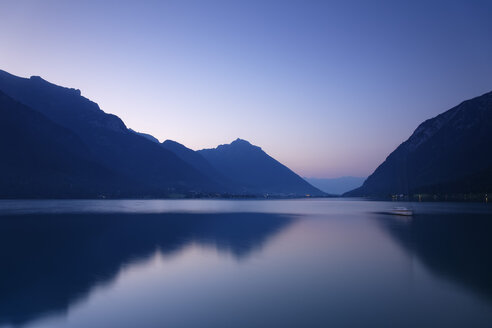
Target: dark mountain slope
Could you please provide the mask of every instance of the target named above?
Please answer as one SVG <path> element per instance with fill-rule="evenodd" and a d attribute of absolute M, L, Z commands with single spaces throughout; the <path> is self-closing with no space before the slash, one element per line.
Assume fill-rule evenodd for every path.
<path fill-rule="evenodd" d="M 153 136 L 149 134 L 139 132 L 132 130 L 134 129 L 129 128 L 129 131 L 134 133 L 135 134 L 145 138 L 155 143 L 160 143 L 158 139 Z"/>
<path fill-rule="evenodd" d="M 192 191 L 217 191 L 219 187 L 198 171 L 161 146 L 128 130 L 124 124 L 117 116 L 104 113 L 97 104 L 81 96 L 79 90 L 70 89 L 58 86 L 45 81 L 39 77 L 33 77 L 29 79 L 17 77 L 0 70 L 0 90 L 20 102 L 44 114 L 52 121 L 73 131 L 89 148 L 92 156 L 98 163 L 135 181 L 160 190 L 165 189 L 170 193 Z"/>
<path fill-rule="evenodd" d="M 232 192 L 237 189 L 231 181 L 230 181 L 224 176 L 203 157 L 200 153 L 188 148 L 181 144 L 172 140 L 165 140 L 161 145 L 166 149 L 174 153 L 181 159 L 187 163 L 192 166 L 215 182 L 223 186 L 224 190 L 229 190 L 227 191 Z"/>
<path fill-rule="evenodd" d="M 460 193 L 475 192 L 480 193 L 492 189 L 491 179 L 492 167 L 492 91 L 481 96 L 468 100 L 436 117 L 426 121 L 419 126 L 408 140 L 403 143 L 393 152 L 387 158 L 364 183 L 363 186 L 346 194 L 348 196 L 387 196 L 391 194 L 409 194 L 423 192 L 443 193 L 456 192 Z"/>
<path fill-rule="evenodd" d="M 238 139 L 227 145 L 221 145 L 214 149 L 206 149 L 198 151 L 203 157 L 223 175 L 231 181 L 240 186 L 240 192 L 249 193 L 256 193 L 306 195 L 304 194 L 317 195 L 322 195 L 322 192 L 308 183 L 288 168 L 271 157 L 263 151 L 260 147 L 254 146 L 244 140 Z"/>
<path fill-rule="evenodd" d="M 0 164 L 0 198 L 20 197 L 35 198 L 42 198 L 97 197 L 103 195 L 113 197 L 130 196 L 143 191 L 145 188 L 123 177 L 100 165 L 94 163 L 89 150 L 79 137 L 69 130 L 52 122 L 40 113 L 12 99 L 0 91 L 0 150 L 2 157 Z"/>

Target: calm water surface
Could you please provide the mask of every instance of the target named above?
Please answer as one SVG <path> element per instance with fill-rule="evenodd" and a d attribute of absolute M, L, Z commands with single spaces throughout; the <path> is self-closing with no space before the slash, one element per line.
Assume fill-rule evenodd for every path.
<path fill-rule="evenodd" d="M 262 201 L 176 200 L 26 201 L 0 201 L 0 327 L 343 327 L 492 327 L 492 206 L 484 204 L 417 203 L 409 205 L 417 213 L 410 219 L 380 213 L 396 205 L 392 203 L 336 199 L 332 200 L 284 200 Z"/>

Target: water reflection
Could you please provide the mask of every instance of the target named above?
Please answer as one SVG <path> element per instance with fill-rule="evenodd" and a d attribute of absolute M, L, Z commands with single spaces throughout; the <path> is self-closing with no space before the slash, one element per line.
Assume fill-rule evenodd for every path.
<path fill-rule="evenodd" d="M 2 270 L 0 270 L 0 326 L 6 324 L 21 325 L 43 316 L 67 311 L 70 305 L 88 294 L 97 285 L 111 282 L 115 278 L 122 267 L 133 261 L 145 259 L 158 250 L 164 254 L 176 252 L 191 243 L 214 247 L 221 253 L 229 254 L 240 261 L 256 250 L 260 250 L 269 239 L 296 219 L 291 216 L 273 214 L 251 213 L 228 213 L 206 214 L 164 213 L 166 214 L 74 214 L 7 216 L 0 216 L 0 258 Z"/>
<path fill-rule="evenodd" d="M 492 214 L 467 214 L 451 213 L 443 214 L 435 213 L 433 214 L 419 214 L 411 218 L 407 218 L 391 215 L 377 215 L 377 219 L 394 240 L 412 256 L 416 256 L 423 264 L 436 274 L 449 280 L 461 284 L 492 302 L 492 257 L 489 252 L 492 248 Z"/>

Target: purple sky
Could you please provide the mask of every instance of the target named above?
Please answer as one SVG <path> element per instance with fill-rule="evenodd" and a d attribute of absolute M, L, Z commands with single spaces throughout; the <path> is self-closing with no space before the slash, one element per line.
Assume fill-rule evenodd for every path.
<path fill-rule="evenodd" d="M 103 110 L 120 116 L 133 130 L 149 133 L 161 140 L 174 139 L 193 149 L 214 147 L 240 137 L 256 144 L 301 175 L 313 177 L 362 176 L 370 174 L 396 146 L 405 140 L 421 122 L 446 110 L 464 100 L 492 90 L 492 1 L 486 1 L 234 1 L 106 1 L 36 1 L 0 1 L 0 68 L 16 75 L 24 76 L 39 75 L 56 84 L 81 89 L 83 95 L 98 103 Z"/>

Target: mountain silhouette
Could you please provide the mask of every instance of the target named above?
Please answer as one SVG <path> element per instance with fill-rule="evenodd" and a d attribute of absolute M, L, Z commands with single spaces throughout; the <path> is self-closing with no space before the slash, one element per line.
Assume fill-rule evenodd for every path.
<path fill-rule="evenodd" d="M 24 78 L 17 77 L 0 70 L 0 90 L 17 101 L 43 114 L 51 121 L 72 131 L 84 144 L 94 162 L 113 171 L 117 174 L 142 185 L 148 186 L 150 196 L 161 196 L 166 194 L 209 191 L 221 191 L 217 185 L 197 170 L 160 145 L 129 130 L 117 116 L 104 113 L 97 104 L 81 96 L 80 91 L 62 87 L 52 84 L 38 77 Z M 26 153 L 34 150 L 25 149 Z M 154 190 L 160 191 L 155 194 Z"/>
<path fill-rule="evenodd" d="M 369 176 L 362 186 L 345 194 L 347 196 L 387 196 L 393 194 L 399 194 L 432 193 L 436 194 L 469 193 L 485 193 L 492 189 L 492 91 L 481 96 L 463 102 L 457 106 L 437 116 L 422 123 L 409 138 L 387 157 L 385 161 Z"/>
<path fill-rule="evenodd" d="M 0 70 L 0 88 L 2 92 L 3 110 L 9 118 L 2 133 L 18 137 L 5 137 L 2 146 L 10 162 L 3 164 L 5 179 L 0 184 L 0 197 L 60 198 L 99 197 L 159 197 L 227 195 L 249 196 L 254 195 L 288 196 L 325 195 L 258 147 L 239 139 L 228 145 L 222 145 L 216 148 L 194 151 L 174 141 L 168 140 L 161 143 L 151 135 L 128 129 L 120 118 L 102 111 L 97 104 L 82 96 L 80 90 L 67 88 L 50 83 L 39 77 L 21 78 Z M 31 131 L 23 137 L 23 131 Z"/>
<path fill-rule="evenodd" d="M 200 153 L 188 148 L 185 146 L 175 141 L 171 140 L 165 140 L 161 145 L 163 147 L 177 155 L 178 157 L 187 163 L 192 166 L 213 181 L 222 186 L 223 189 L 233 193 L 238 190 L 237 186 L 223 175 L 204 158 Z"/>
<path fill-rule="evenodd" d="M 240 186 L 240 192 L 247 193 L 274 194 L 289 195 L 320 195 L 325 194 L 307 182 L 288 168 L 268 155 L 259 147 L 252 145 L 247 140 L 237 139 L 230 144 L 221 145 L 216 148 L 199 150 L 198 153 L 204 157 L 213 167 L 229 180 Z"/>
<path fill-rule="evenodd" d="M 133 132 L 135 134 L 143 137 L 155 143 L 160 143 L 158 139 L 153 136 L 149 134 L 139 132 L 132 130 L 134 129 L 129 128 L 129 131 Z"/>
<path fill-rule="evenodd" d="M 149 189 L 114 172 L 96 162 L 89 149 L 75 133 L 51 121 L 42 114 L 12 99 L 0 91 L 0 151 L 3 155 L 0 164 L 0 198 L 15 198 L 22 197 L 26 198 L 79 197 L 97 197 L 102 194 L 113 196 L 131 196 Z"/>

